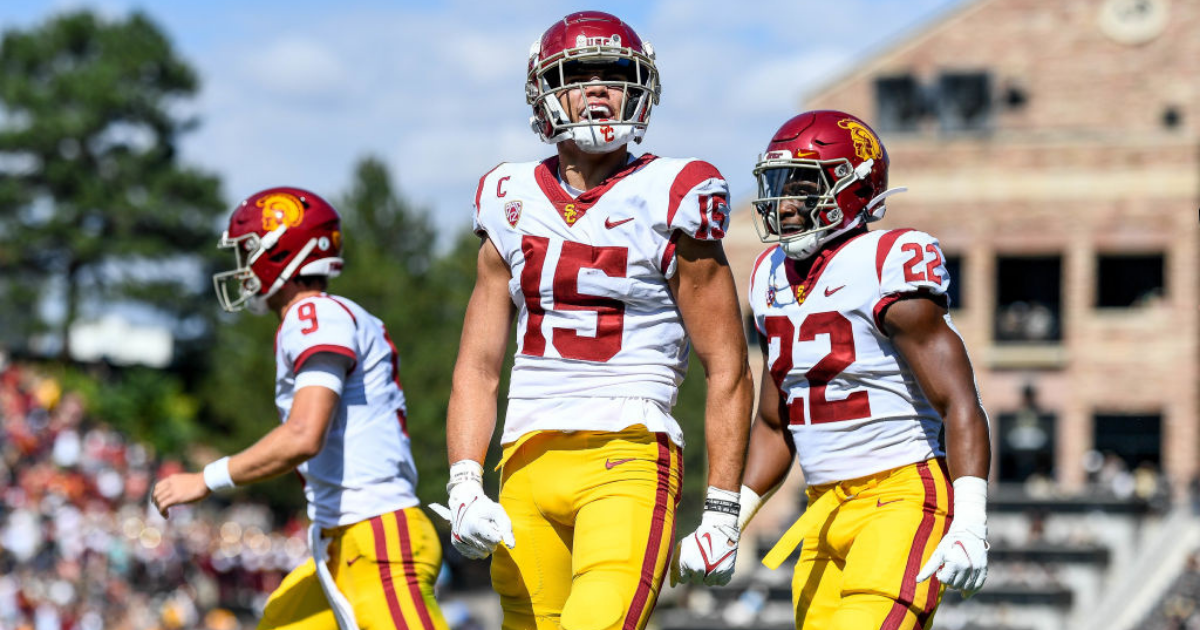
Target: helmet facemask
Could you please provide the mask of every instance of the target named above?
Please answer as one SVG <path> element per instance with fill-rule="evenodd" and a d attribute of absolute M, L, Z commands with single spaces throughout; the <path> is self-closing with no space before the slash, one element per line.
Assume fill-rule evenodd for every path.
<path fill-rule="evenodd" d="M 261 301 L 256 299 L 262 288 L 262 283 L 250 266 L 266 251 L 258 234 L 251 232 L 232 238 L 224 231 L 218 243 L 218 249 L 232 249 L 235 256 L 236 268 L 213 274 L 214 288 L 222 309 L 228 312 L 237 312 L 250 305 L 252 311 L 258 311 L 260 307 L 251 303 Z M 265 308 L 265 300 L 261 306 Z"/>
<path fill-rule="evenodd" d="M 531 52 L 531 65 L 526 84 L 527 101 L 535 111 L 530 124 L 543 141 L 550 143 L 572 140 L 584 151 L 590 153 L 608 153 L 632 141 L 640 142 L 645 133 L 652 107 L 657 104 L 661 89 L 651 46 L 644 44 L 645 54 L 621 45 L 620 36 L 615 36 L 606 44 L 570 48 L 539 61 L 539 41 Z M 621 91 L 621 105 L 608 116 L 597 119 L 591 107 L 585 108 L 580 120 L 572 123 L 570 114 L 563 106 L 560 96 L 580 89 L 586 102 L 586 90 L 597 86 Z M 581 76 L 600 76 L 599 80 L 576 80 Z"/>
<path fill-rule="evenodd" d="M 858 223 L 852 220 L 847 226 L 844 213 L 837 203 L 837 195 L 858 179 L 847 159 L 824 161 L 774 158 L 769 154 L 760 160 L 754 171 L 758 184 L 758 198 L 754 200 L 756 230 L 763 243 L 780 243 L 788 256 L 795 258 L 806 258 L 816 252 L 822 243 Z M 830 172 L 839 176 L 839 180 L 831 181 Z"/>

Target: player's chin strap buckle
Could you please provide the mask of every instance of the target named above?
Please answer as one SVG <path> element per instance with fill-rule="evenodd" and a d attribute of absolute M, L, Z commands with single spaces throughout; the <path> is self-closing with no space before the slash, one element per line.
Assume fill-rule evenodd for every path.
<path fill-rule="evenodd" d="M 866 219 L 868 223 L 879 221 L 884 217 L 886 210 L 884 200 L 888 197 L 898 193 L 907 192 L 907 187 L 896 187 L 887 190 L 873 198 L 868 204 L 865 209 Z"/>

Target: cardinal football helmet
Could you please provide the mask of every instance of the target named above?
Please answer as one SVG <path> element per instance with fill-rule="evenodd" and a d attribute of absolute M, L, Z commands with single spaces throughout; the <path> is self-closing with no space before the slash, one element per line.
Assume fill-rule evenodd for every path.
<path fill-rule="evenodd" d="M 531 127 L 545 143 L 556 143 L 570 139 L 587 153 L 608 153 L 632 141 L 640 142 L 645 133 L 652 107 L 658 103 L 661 90 L 652 46 L 641 39 L 633 29 L 613 15 L 595 11 L 585 11 L 569 15 L 555 23 L 531 47 L 526 86 L 527 101 L 533 108 Z M 573 123 L 558 97 L 572 90 L 582 90 L 592 86 L 621 89 L 624 97 L 620 111 L 595 113 L 588 107 L 585 119 Z M 600 80 L 566 81 L 594 71 Z"/>
<path fill-rule="evenodd" d="M 342 268 L 340 218 L 336 210 L 320 196 L 302 189 L 287 187 L 278 187 L 261 191 L 247 198 L 237 206 L 218 244 L 218 249 L 233 248 L 237 268 L 215 274 L 213 280 L 218 299 L 223 309 L 232 313 L 248 306 L 253 312 L 266 312 L 266 300 L 273 295 L 290 279 L 300 276 L 337 276 Z"/>
<path fill-rule="evenodd" d="M 758 183 L 758 197 L 754 201 L 756 225 L 760 239 L 767 243 L 780 243 L 788 257 L 803 259 L 815 254 L 824 243 L 862 224 L 882 218 L 885 211 L 883 200 L 905 188 L 887 189 L 889 159 L 886 150 L 874 131 L 859 118 L 840 111 L 822 110 L 802 113 L 788 120 L 774 135 L 765 153 L 761 155 L 753 171 Z M 789 216 L 794 212 L 800 213 L 801 223 L 789 223 L 781 213 Z"/>

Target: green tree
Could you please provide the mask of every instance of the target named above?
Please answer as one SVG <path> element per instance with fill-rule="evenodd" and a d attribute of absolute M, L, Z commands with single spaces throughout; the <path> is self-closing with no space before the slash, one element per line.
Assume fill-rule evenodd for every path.
<path fill-rule="evenodd" d="M 61 323 L 62 355 L 69 358 L 66 330 L 78 316 L 81 303 L 125 301 L 140 303 L 182 318 L 196 313 L 197 287 L 180 268 L 189 253 L 212 249 L 215 216 L 223 209 L 216 178 L 177 162 L 178 137 L 195 126 L 195 121 L 178 115 L 178 104 L 197 92 L 197 75 L 174 51 L 166 35 L 143 14 L 136 11 L 123 20 L 107 21 L 86 10 L 59 15 L 29 30 L 7 30 L 0 40 L 0 304 L 6 304 L 4 340 L 18 346 L 33 331 L 46 326 L 30 306 L 48 290 L 62 291 L 65 315 Z"/>

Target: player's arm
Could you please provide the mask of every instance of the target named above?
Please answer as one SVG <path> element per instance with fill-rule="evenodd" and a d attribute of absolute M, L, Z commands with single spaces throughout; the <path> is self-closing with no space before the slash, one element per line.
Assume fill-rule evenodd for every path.
<path fill-rule="evenodd" d="M 761 383 L 758 408 L 754 423 L 751 428 L 740 502 L 739 529 L 743 529 L 762 505 L 785 480 L 795 455 L 795 446 L 787 427 L 780 415 L 781 393 L 769 374 L 769 366 L 764 364 L 761 376 Z"/>
<path fill-rule="evenodd" d="M 203 472 L 172 475 L 155 484 L 152 500 L 164 517 L 170 507 L 203 499 L 214 490 L 262 481 L 290 471 L 316 455 L 322 447 L 328 427 L 339 406 L 341 389 L 346 373 L 351 367 L 351 360 L 341 355 L 330 353 L 319 353 L 310 357 L 297 377 L 297 389 L 287 421 L 277 426 L 248 448 L 236 454 L 209 464 Z"/>
<path fill-rule="evenodd" d="M 516 311 L 509 293 L 510 270 L 492 242 L 485 238 L 481 243 L 477 260 L 477 277 L 464 320 L 459 350 L 453 373 L 447 420 L 447 441 L 450 464 L 468 459 L 483 464 L 496 422 L 498 388 L 512 324 Z"/>
<path fill-rule="evenodd" d="M 447 421 L 447 438 L 450 472 L 448 507 L 433 503 L 430 508 L 452 524 L 452 545 L 466 557 L 480 559 L 486 557 L 501 542 L 511 549 L 516 543 L 510 520 L 502 507 L 487 496 L 482 487 L 482 466 L 496 423 L 498 387 L 512 323 L 516 310 L 508 291 L 511 271 L 491 241 L 485 237 L 479 249 L 476 281 L 465 315 L 458 356 L 454 369 Z"/>
<path fill-rule="evenodd" d="M 986 479 L 990 466 L 990 441 L 987 418 L 981 405 L 968 355 L 962 339 L 945 320 L 946 309 L 932 299 L 915 297 L 897 301 L 886 310 L 883 317 L 885 331 L 912 371 L 927 398 L 941 416 L 946 428 L 947 461 L 952 479 L 969 476 Z"/>
<path fill-rule="evenodd" d="M 670 283 L 693 348 L 705 371 L 707 389 L 705 413 L 705 430 L 709 461 L 708 485 L 736 493 L 740 487 L 748 438 L 753 393 L 735 284 L 721 244 L 717 241 L 702 241 L 681 234 L 676 246 L 677 272 L 672 276 Z"/>
<path fill-rule="evenodd" d="M 912 371 L 927 398 L 941 416 L 945 425 L 948 464 L 955 491 L 953 509 L 955 517 L 949 530 L 917 577 L 920 582 L 935 574 L 945 585 L 962 590 L 968 596 L 981 588 L 987 575 L 986 510 L 986 480 L 990 465 L 990 441 L 987 417 L 981 405 L 968 355 L 962 340 L 945 319 L 946 309 L 933 300 L 920 297 L 898 300 L 886 310 L 883 316 L 884 329 Z"/>
<path fill-rule="evenodd" d="M 747 445 L 753 392 L 734 281 L 720 241 L 701 241 L 680 233 L 676 246 L 676 272 L 669 281 L 693 348 L 705 371 L 707 389 L 705 413 L 705 430 L 709 463 L 708 488 L 700 526 L 681 540 L 672 573 L 672 582 L 701 583 L 708 585 L 726 585 L 733 576 L 738 542 L 739 493 Z"/>

